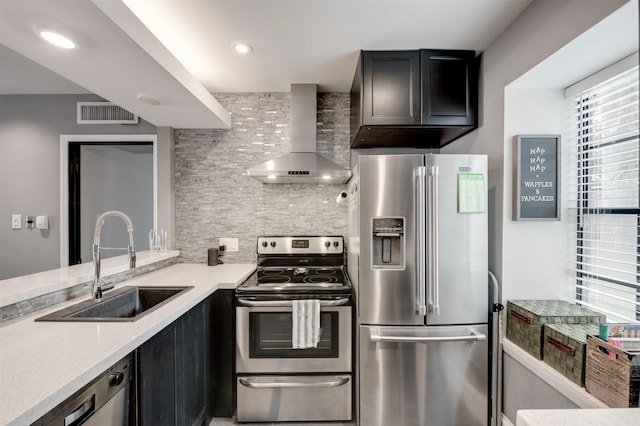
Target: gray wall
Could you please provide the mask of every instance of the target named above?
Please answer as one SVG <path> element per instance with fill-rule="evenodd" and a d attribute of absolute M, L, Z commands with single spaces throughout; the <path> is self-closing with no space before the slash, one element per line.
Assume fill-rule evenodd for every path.
<path fill-rule="evenodd" d="M 624 4 L 626 0 L 597 1 L 591 0 L 534 0 L 514 21 L 482 54 L 480 81 L 480 122 L 479 129 L 443 149 L 443 153 L 483 153 L 489 156 L 489 268 L 495 272 L 502 287 L 503 301 L 510 297 L 529 298 L 539 297 L 538 289 L 548 289 L 555 284 L 555 292 L 546 294 L 545 298 L 559 297 L 564 288 L 569 259 L 565 257 L 568 235 L 560 222 L 556 223 L 547 222 L 511 223 L 512 196 L 511 191 L 513 134 L 537 133 L 562 133 L 558 126 L 558 120 L 562 120 L 562 114 L 554 117 L 551 109 L 560 103 L 553 93 L 543 91 L 523 93 L 508 92 L 509 85 Z M 514 425 L 516 410 L 526 408 L 568 408 L 574 405 L 507 355 L 504 360 L 503 379 L 503 411 Z M 524 252 L 540 257 L 540 262 L 532 261 L 532 256 L 522 256 Z M 525 104 L 526 110 L 516 110 Z"/>
<path fill-rule="evenodd" d="M 153 226 L 153 145 L 135 145 L 131 146 L 90 144 L 81 146 L 81 218 L 81 256 L 83 263 L 92 262 L 92 250 L 93 238 L 97 216 L 108 210 L 119 210 L 128 215 L 134 224 L 134 242 L 137 251 L 148 250 L 148 232 Z M 119 218 L 106 218 L 101 233 L 101 247 L 127 248 L 129 241 L 125 223 Z M 105 258 L 126 254 L 121 250 L 103 250 L 100 257 Z"/>
<path fill-rule="evenodd" d="M 256 236 L 270 234 L 299 234 L 310 235 L 329 234 L 346 235 L 346 205 L 336 205 L 336 196 L 346 185 L 288 185 L 263 184 L 242 174 L 249 168 L 288 151 L 289 123 L 289 93 L 224 93 L 213 95 L 232 115 L 232 130 L 175 130 L 175 191 L 176 213 L 176 248 L 180 249 L 183 262 L 206 262 L 206 248 L 217 246 L 220 237 L 239 237 L 239 253 L 225 253 L 223 260 L 232 263 L 255 261 Z M 349 168 L 349 93 L 318 93 L 317 151 L 345 168 Z"/>
<path fill-rule="evenodd" d="M 156 134 L 156 127 L 142 120 L 139 125 L 76 125 L 76 101 L 103 100 L 94 95 L 1 95 L 0 100 L 0 279 L 42 271 L 59 267 L 59 254 L 60 168 L 60 134 Z M 11 217 L 13 213 L 24 215 L 49 215 L 51 228 L 47 231 L 23 229 L 11 230 Z"/>
<path fill-rule="evenodd" d="M 514 81 L 624 4 L 628 0 L 567 0 L 563 1 L 549 0 L 534 0 L 509 26 L 505 31 L 492 42 L 482 54 L 479 89 L 479 129 L 442 149 L 442 153 L 480 153 L 488 155 L 489 162 L 488 181 L 490 197 L 489 212 L 490 229 L 489 242 L 489 266 L 503 285 L 520 286 L 521 282 L 507 282 L 503 280 L 503 269 L 510 268 L 517 272 L 520 265 L 512 266 L 503 260 L 503 252 L 516 251 L 504 237 L 504 223 L 510 221 L 512 197 L 505 189 L 505 181 L 511 178 L 510 168 L 512 160 L 510 156 L 513 134 L 506 134 L 505 97 L 505 88 Z M 566 237 L 558 232 L 556 241 L 547 244 L 566 244 Z M 537 246 L 531 246 L 530 250 L 537 250 Z M 538 249 L 546 250 L 546 244 Z"/>

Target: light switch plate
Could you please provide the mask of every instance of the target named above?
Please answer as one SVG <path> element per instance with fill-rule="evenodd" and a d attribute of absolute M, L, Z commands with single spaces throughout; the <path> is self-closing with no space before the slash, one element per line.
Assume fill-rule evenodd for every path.
<path fill-rule="evenodd" d="M 238 238 L 220 238 L 220 246 L 224 245 L 225 247 L 225 251 L 230 252 L 237 252 L 238 250 Z"/>
<path fill-rule="evenodd" d="M 12 214 L 12 229 L 21 229 L 21 214 Z"/>

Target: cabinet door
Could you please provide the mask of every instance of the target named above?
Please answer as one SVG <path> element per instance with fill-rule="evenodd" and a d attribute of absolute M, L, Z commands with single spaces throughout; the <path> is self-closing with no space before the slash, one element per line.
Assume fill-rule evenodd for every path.
<path fill-rule="evenodd" d="M 193 308 L 138 348 L 138 416 L 140 425 L 161 426 L 188 426 L 204 424 L 208 420 L 207 411 L 207 401 L 211 393 L 207 388 L 211 384 L 210 345 L 210 331 L 208 318 L 210 302 L 208 298 Z"/>
<path fill-rule="evenodd" d="M 180 380 L 178 390 L 178 405 L 180 424 L 187 426 L 203 424 L 206 417 L 207 371 L 205 363 L 207 350 L 205 315 L 205 302 L 199 304 L 184 315 L 181 319 L 181 338 L 178 342 L 177 352 L 179 356 L 180 369 L 179 374 Z"/>
<path fill-rule="evenodd" d="M 477 72 L 475 52 L 471 51 L 421 50 L 422 106 L 422 125 L 477 125 Z"/>
<path fill-rule="evenodd" d="M 219 289 L 213 294 L 210 306 L 211 311 L 210 320 L 210 336 L 211 342 L 209 362 L 212 364 L 209 376 L 213 381 L 209 388 L 212 392 L 209 402 L 212 409 L 211 416 L 222 417 L 231 417 L 235 414 L 236 402 L 235 353 L 235 309 L 234 305 L 235 289 Z"/>
<path fill-rule="evenodd" d="M 140 347 L 138 351 L 138 376 L 139 424 L 143 426 L 172 426 L 178 424 L 177 407 L 177 394 L 176 389 L 179 381 L 178 374 L 178 359 L 176 349 L 179 338 L 180 318 Z"/>
<path fill-rule="evenodd" d="M 362 88 L 363 104 L 363 124 L 376 125 L 416 125 L 420 123 L 420 72 L 419 51 L 368 51 L 363 53 L 363 84 Z"/>

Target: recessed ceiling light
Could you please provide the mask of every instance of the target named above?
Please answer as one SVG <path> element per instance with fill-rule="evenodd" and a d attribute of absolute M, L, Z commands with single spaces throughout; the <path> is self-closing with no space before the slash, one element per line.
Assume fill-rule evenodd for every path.
<path fill-rule="evenodd" d="M 233 51 L 237 53 L 242 55 L 246 55 L 251 54 L 253 50 L 252 46 L 247 43 L 243 42 L 233 42 L 231 46 Z"/>
<path fill-rule="evenodd" d="M 161 103 L 159 99 L 154 96 L 145 94 L 139 94 L 136 96 L 139 101 L 146 104 L 155 106 L 160 104 Z"/>
<path fill-rule="evenodd" d="M 59 32 L 45 27 L 39 26 L 35 28 L 36 33 L 46 41 L 51 44 L 61 48 L 68 49 L 73 49 L 77 47 L 76 43 L 68 37 L 64 35 Z"/>

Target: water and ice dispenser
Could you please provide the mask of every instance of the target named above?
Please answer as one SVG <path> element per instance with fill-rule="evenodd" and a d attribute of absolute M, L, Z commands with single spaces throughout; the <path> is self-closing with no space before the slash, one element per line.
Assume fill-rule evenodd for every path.
<path fill-rule="evenodd" d="M 405 219 L 400 217 L 377 217 L 372 219 L 372 268 L 377 269 L 395 269 L 402 270 L 405 266 Z"/>

